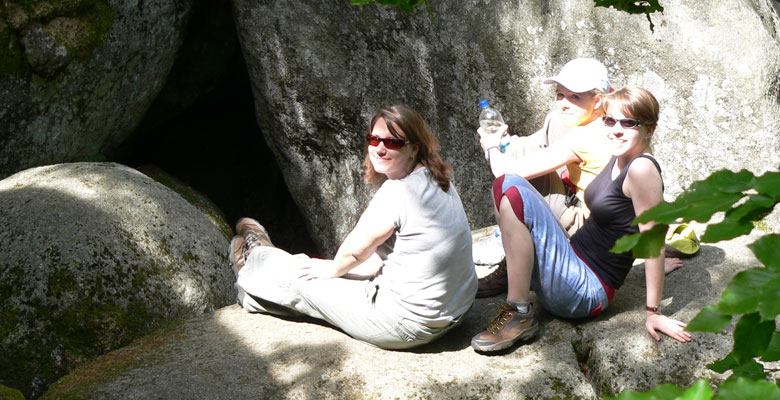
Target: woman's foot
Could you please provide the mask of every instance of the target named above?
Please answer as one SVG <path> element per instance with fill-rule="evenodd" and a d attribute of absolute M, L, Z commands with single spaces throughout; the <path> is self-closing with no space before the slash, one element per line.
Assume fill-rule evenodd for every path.
<path fill-rule="evenodd" d="M 664 258 L 664 270 L 665 274 L 668 274 L 677 269 L 683 266 L 683 262 L 680 258 L 672 257 L 666 257 L 668 258 Z"/>

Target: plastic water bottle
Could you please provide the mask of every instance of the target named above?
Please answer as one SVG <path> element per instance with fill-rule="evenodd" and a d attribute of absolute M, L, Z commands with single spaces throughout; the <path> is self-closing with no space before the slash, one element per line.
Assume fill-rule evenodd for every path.
<path fill-rule="evenodd" d="M 493 135 L 498 135 L 502 134 L 505 123 L 499 111 L 489 106 L 488 99 L 482 99 L 479 104 L 482 110 L 479 117 L 479 122 L 480 126 L 486 134 Z M 488 159 L 488 151 L 486 148 L 485 155 L 485 159 Z"/>

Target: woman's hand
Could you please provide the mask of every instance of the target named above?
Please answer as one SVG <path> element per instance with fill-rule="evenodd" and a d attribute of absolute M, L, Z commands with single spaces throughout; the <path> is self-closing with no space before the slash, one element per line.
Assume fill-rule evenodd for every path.
<path fill-rule="evenodd" d="M 691 334 L 684 330 L 687 324 L 667 317 L 661 314 L 648 312 L 646 317 L 646 321 L 645 325 L 647 330 L 656 341 L 660 341 L 660 335 L 655 331 L 659 331 L 676 340 L 683 343 L 691 341 Z"/>
<path fill-rule="evenodd" d="M 503 124 L 499 132 L 491 134 L 486 132 L 484 128 L 480 127 L 477 131 L 480 137 L 480 144 L 483 152 L 492 147 L 498 147 L 500 144 L 501 138 L 508 129 L 508 124 Z"/>
<path fill-rule="evenodd" d="M 305 262 L 298 266 L 298 278 L 306 280 L 318 279 L 319 278 L 333 278 L 341 275 L 338 275 L 336 266 L 333 260 L 312 258 L 307 262 Z"/>

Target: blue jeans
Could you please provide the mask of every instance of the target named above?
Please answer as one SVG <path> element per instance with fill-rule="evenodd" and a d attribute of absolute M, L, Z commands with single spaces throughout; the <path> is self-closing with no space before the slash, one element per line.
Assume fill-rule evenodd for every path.
<path fill-rule="evenodd" d="M 494 197 L 497 207 L 503 196 L 508 197 L 513 210 L 518 219 L 526 225 L 531 234 L 535 254 L 531 286 L 543 308 L 557 316 L 568 318 L 583 318 L 597 315 L 608 307 L 607 292 L 598 277 L 577 254 L 570 244 L 566 233 L 542 196 L 522 177 L 515 175 L 505 175 L 495 180 L 493 190 Z"/>

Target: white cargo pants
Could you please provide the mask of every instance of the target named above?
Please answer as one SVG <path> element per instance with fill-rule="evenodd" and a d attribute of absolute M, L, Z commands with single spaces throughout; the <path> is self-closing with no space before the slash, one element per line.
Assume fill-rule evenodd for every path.
<path fill-rule="evenodd" d="M 405 349 L 431 342 L 457 325 L 463 318 L 444 327 L 430 327 L 404 317 L 404 310 L 387 295 L 387 288 L 382 288 L 377 279 L 356 280 L 340 278 L 304 280 L 296 278 L 293 266 L 309 258 L 304 254 L 292 255 L 275 247 L 259 246 L 249 256 L 245 265 L 239 272 L 236 284 L 239 302 L 248 312 L 259 312 L 287 316 L 305 315 L 323 320 L 339 328 L 352 337 L 383 348 L 392 349 Z"/>

